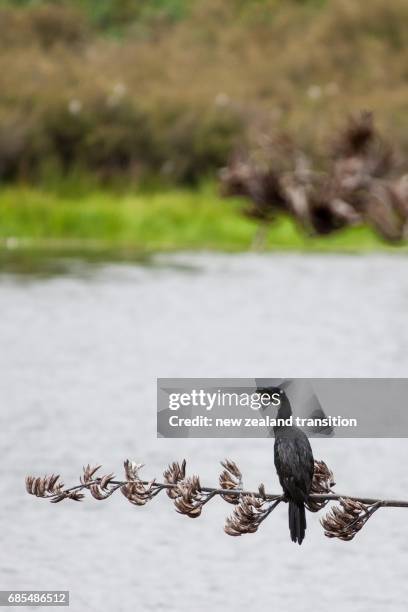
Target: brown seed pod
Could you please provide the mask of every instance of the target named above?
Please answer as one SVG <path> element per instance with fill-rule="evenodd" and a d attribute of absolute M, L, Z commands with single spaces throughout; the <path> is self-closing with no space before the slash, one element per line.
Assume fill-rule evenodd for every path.
<path fill-rule="evenodd" d="M 342 498 L 340 501 L 340 506 L 335 506 L 321 519 L 321 523 L 324 529 L 326 536 L 330 538 L 338 538 L 344 541 L 348 541 L 352 540 L 370 518 L 377 506 L 368 506 L 358 501 Z"/>
<path fill-rule="evenodd" d="M 184 459 L 180 465 L 177 461 L 170 464 L 163 474 L 165 484 L 176 485 L 185 479 L 186 471 L 186 460 Z M 175 499 L 178 495 L 177 488 L 167 488 L 167 494 L 171 499 Z"/>
<path fill-rule="evenodd" d="M 51 474 L 53 475 L 41 477 L 27 476 L 25 481 L 27 493 L 40 497 L 47 498 L 62 494 L 64 486 L 63 482 L 58 482 L 60 477 L 59 475 Z"/>
<path fill-rule="evenodd" d="M 83 474 L 80 479 L 81 484 L 87 484 L 92 481 L 95 474 L 100 468 L 102 466 L 92 466 L 88 465 L 83 467 Z"/>
<path fill-rule="evenodd" d="M 120 487 L 121 492 L 128 500 L 128 501 L 134 505 L 141 506 L 145 505 L 152 497 L 152 495 L 155 489 L 154 486 L 154 480 L 149 482 L 147 485 L 143 484 L 140 480 L 138 481 L 130 482 Z"/>
<path fill-rule="evenodd" d="M 226 469 L 222 472 L 219 477 L 219 484 L 222 489 L 230 489 L 234 490 L 238 489 L 242 489 L 242 474 L 236 463 L 230 460 L 226 459 L 220 464 Z M 229 503 L 234 504 L 234 505 L 239 503 L 239 495 L 233 495 L 223 494 L 222 498 Z"/>
<path fill-rule="evenodd" d="M 196 518 L 201 515 L 202 507 L 209 497 L 202 492 L 199 477 L 195 476 L 186 478 L 180 482 L 174 492 L 177 492 L 177 496 L 174 498 L 174 502 L 176 509 L 179 513 L 184 514 L 192 518 Z"/>
<path fill-rule="evenodd" d="M 239 536 L 250 533 L 255 533 L 263 519 L 268 511 L 269 507 L 265 508 L 266 502 L 263 500 L 251 494 L 241 496 L 239 503 L 235 508 L 232 515 L 226 519 L 224 530 L 228 535 L 235 536 Z"/>
<path fill-rule="evenodd" d="M 328 494 L 335 484 L 333 474 L 324 461 L 314 461 L 314 472 L 311 490 L 311 494 Z M 317 512 L 326 506 L 328 502 L 327 500 L 316 500 L 310 497 L 307 504 L 308 509 L 312 512 Z"/>
<path fill-rule="evenodd" d="M 155 479 L 146 484 L 143 483 L 139 476 L 139 471 L 143 466 L 143 464 L 138 464 L 127 459 L 124 463 L 125 472 L 128 482 L 120 487 L 121 492 L 128 500 L 131 503 L 138 506 L 143 506 L 151 499 L 155 490 Z"/>

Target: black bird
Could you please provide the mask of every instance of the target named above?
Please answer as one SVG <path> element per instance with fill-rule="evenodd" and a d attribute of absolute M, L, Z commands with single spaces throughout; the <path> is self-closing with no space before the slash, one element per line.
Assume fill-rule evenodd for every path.
<path fill-rule="evenodd" d="M 311 490 L 314 468 L 314 462 L 313 453 L 308 439 L 305 433 L 295 426 L 282 424 L 274 427 L 275 438 L 274 459 L 279 480 L 289 504 L 289 527 L 292 541 L 301 544 L 305 536 L 306 524 L 305 505 Z M 289 419 L 292 415 L 291 405 L 285 392 L 280 389 L 280 403 L 277 415 L 278 419 Z"/>

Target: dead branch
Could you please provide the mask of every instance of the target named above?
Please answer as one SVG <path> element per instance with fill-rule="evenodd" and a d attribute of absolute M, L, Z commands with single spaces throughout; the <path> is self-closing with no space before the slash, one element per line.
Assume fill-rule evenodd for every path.
<path fill-rule="evenodd" d="M 266 241 L 265 229 L 281 212 L 289 215 L 310 235 L 326 235 L 346 227 L 361 224 L 369 224 L 385 241 L 396 242 L 408 238 L 408 176 L 401 171 L 401 164 L 393 147 L 380 136 L 374 124 L 372 113 L 362 112 L 358 117 L 350 117 L 346 127 L 335 136 L 326 159 L 326 169 L 317 172 L 305 153 L 287 138 L 277 137 L 263 138 L 264 144 L 232 157 L 229 165 L 220 173 L 221 193 L 225 196 L 244 196 L 250 203 L 243 211 L 245 215 L 261 223 L 262 231 L 257 233 L 254 240 L 254 247 Z"/>
<path fill-rule="evenodd" d="M 199 517 L 205 505 L 216 497 L 236 506 L 232 515 L 226 519 L 224 530 L 228 535 L 237 536 L 256 532 L 261 524 L 275 509 L 280 503 L 288 501 L 282 493 L 267 493 L 262 483 L 255 492 L 243 489 L 242 474 L 235 462 L 227 459 L 221 463 L 223 469 L 219 478 L 220 487 L 202 487 L 199 476 L 186 476 L 186 461 L 174 462 L 164 471 L 162 483 L 153 480 L 144 480 L 139 476 L 143 465 L 129 460 L 124 461 L 125 480 L 117 480 L 113 474 L 96 476 L 101 466 L 85 466 L 80 477 L 80 484 L 66 488 L 58 475 L 40 477 L 26 476 L 26 489 L 29 494 L 57 503 L 67 499 L 81 501 L 88 490 L 95 500 L 104 501 L 117 491 L 121 492 L 132 505 L 143 506 L 164 490 L 172 501 L 178 513 L 194 518 Z M 330 502 L 340 501 L 340 505 L 333 507 L 321 521 L 326 536 L 347 541 L 351 540 L 379 508 L 390 507 L 401 507 L 408 508 L 408 501 L 400 500 L 386 500 L 339 494 L 333 491 L 334 481 L 333 474 L 323 461 L 316 461 L 311 492 L 306 505 L 311 512 L 318 512 Z"/>

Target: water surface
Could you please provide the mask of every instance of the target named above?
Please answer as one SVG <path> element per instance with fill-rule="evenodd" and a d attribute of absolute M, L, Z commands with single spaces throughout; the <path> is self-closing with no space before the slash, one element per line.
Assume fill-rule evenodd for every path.
<path fill-rule="evenodd" d="M 177 612 L 263 609 L 323 612 L 405 610 L 408 593 L 406 573 L 407 510 L 399 509 L 380 510 L 351 544 L 325 539 L 317 515 L 310 515 L 306 540 L 300 548 L 289 541 L 285 506 L 276 510 L 256 535 L 233 538 L 223 535 L 223 521 L 233 508 L 217 499 L 197 521 L 178 515 L 165 496 L 156 498 L 148 507 L 134 508 L 119 494 L 107 501 L 64 502 L 58 506 L 25 495 L 24 475 L 61 472 L 66 483 L 76 483 L 83 464 L 102 463 L 106 470 L 121 474 L 123 460 L 128 457 L 144 463 L 146 477 L 159 476 L 168 462 L 186 457 L 191 472 L 199 473 L 205 485 L 217 482 L 220 460 L 227 456 L 239 462 L 248 488 L 264 482 L 268 490 L 278 490 L 271 440 L 156 440 L 155 383 L 156 376 L 292 377 L 313 376 L 406 376 L 408 361 L 408 279 L 406 259 L 393 256 L 354 256 L 205 255 L 159 256 L 148 262 L 119 263 L 67 261 L 49 273 L 22 274 L 8 266 L 0 276 L 0 388 L 2 453 L 0 563 L 1 589 L 69 589 L 74 612 L 165 610 Z M 340 492 L 408 497 L 407 450 L 406 440 L 312 440 L 316 458 L 324 458 L 334 471 Z"/>

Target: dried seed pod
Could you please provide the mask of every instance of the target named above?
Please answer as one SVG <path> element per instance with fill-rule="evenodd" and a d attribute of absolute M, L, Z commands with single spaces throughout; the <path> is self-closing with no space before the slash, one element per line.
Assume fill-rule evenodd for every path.
<path fill-rule="evenodd" d="M 352 540 L 365 524 L 378 506 L 368 506 L 359 501 L 341 498 L 340 501 L 340 506 L 333 507 L 321 521 L 326 536 L 330 538 L 338 538 L 344 541 L 348 541 Z"/>
<path fill-rule="evenodd" d="M 220 487 L 223 489 L 229 489 L 233 490 L 242 489 L 242 474 L 235 462 L 227 459 L 220 463 L 226 469 L 220 474 L 219 481 Z M 222 498 L 229 503 L 234 504 L 238 504 L 240 495 L 233 495 L 223 494 Z"/>
<path fill-rule="evenodd" d="M 184 480 L 178 483 L 177 488 L 173 491 L 178 494 L 173 498 L 176 509 L 179 513 L 184 514 L 192 518 L 197 518 L 201 513 L 203 504 L 208 500 L 209 496 L 202 492 L 200 481 L 198 476 L 193 476 L 184 479 Z"/>
<path fill-rule="evenodd" d="M 41 477 L 27 476 L 25 481 L 26 487 L 27 492 L 32 495 L 39 497 L 48 498 L 53 497 L 57 495 L 61 495 L 64 485 L 62 482 L 58 482 L 60 477 L 59 475 L 51 474 L 53 475 Z"/>
<path fill-rule="evenodd" d="M 73 491 L 71 492 L 67 492 L 64 497 L 65 498 L 70 499 L 76 501 L 82 501 L 82 500 L 85 496 L 84 494 L 78 491 Z"/>
<path fill-rule="evenodd" d="M 335 484 L 333 474 L 324 461 L 314 461 L 314 472 L 311 490 L 311 494 L 326 494 L 330 493 L 331 489 Z M 307 504 L 308 509 L 312 512 L 317 512 L 326 506 L 329 500 L 316 500 L 310 497 Z"/>
<path fill-rule="evenodd" d="M 125 472 L 128 482 L 120 487 L 121 492 L 128 500 L 131 503 L 138 506 L 143 506 L 151 499 L 155 490 L 155 479 L 146 484 L 140 480 L 139 471 L 144 465 L 128 460 L 127 459 L 124 463 Z"/>
<path fill-rule="evenodd" d="M 87 484 L 92 481 L 95 474 L 100 468 L 102 466 L 93 466 L 93 467 L 88 464 L 89 465 L 83 467 L 83 474 L 80 479 L 81 484 Z"/>
<path fill-rule="evenodd" d="M 144 467 L 144 464 L 137 463 L 128 459 L 124 461 L 124 465 L 125 473 L 127 481 L 136 481 L 140 480 L 139 475 L 139 470 Z"/>
<path fill-rule="evenodd" d="M 61 495 L 57 495 L 51 499 L 50 500 L 51 503 L 58 503 L 62 501 L 67 498 L 67 494 L 63 493 L 59 494 Z"/>
<path fill-rule="evenodd" d="M 109 497 L 113 492 L 115 490 L 110 487 L 111 482 L 114 478 L 114 474 L 112 473 L 107 475 L 106 475 L 99 478 L 97 483 L 94 483 L 89 486 L 89 489 L 93 497 L 98 500 L 103 500 Z"/>
<path fill-rule="evenodd" d="M 155 490 L 155 480 L 150 481 L 147 485 L 143 484 L 141 480 L 129 482 L 122 486 L 120 489 L 122 493 L 128 500 L 128 501 L 134 505 L 141 506 L 145 505 L 152 497 Z"/>
<path fill-rule="evenodd" d="M 168 466 L 163 475 L 165 484 L 173 485 L 177 485 L 184 480 L 186 473 L 186 460 L 184 459 L 180 465 L 178 462 L 174 462 Z M 175 499 L 178 495 L 177 489 L 176 487 L 167 489 L 167 494 L 171 499 Z"/>
<path fill-rule="evenodd" d="M 266 500 L 266 496 L 265 485 L 262 483 L 261 483 L 258 488 L 259 496 L 260 494 L 261 499 Z"/>
<path fill-rule="evenodd" d="M 110 485 L 112 480 L 114 480 L 115 477 L 113 473 L 111 473 L 101 477 L 99 485 L 102 490 L 104 490 L 108 489 L 109 485 Z"/>
<path fill-rule="evenodd" d="M 240 536 L 249 533 L 255 533 L 269 509 L 269 505 L 265 508 L 266 502 L 263 500 L 251 494 L 241 496 L 239 503 L 234 510 L 232 515 L 226 519 L 224 530 L 228 535 L 235 536 Z"/>

